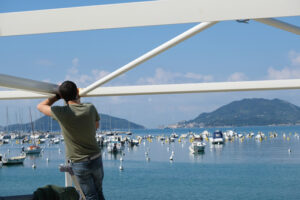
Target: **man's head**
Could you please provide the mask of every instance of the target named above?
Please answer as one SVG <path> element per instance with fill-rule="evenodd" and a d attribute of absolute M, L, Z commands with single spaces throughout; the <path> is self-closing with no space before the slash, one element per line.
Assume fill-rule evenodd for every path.
<path fill-rule="evenodd" d="M 77 87 L 75 83 L 71 81 L 64 81 L 59 87 L 58 89 L 59 91 L 60 96 L 67 102 L 69 101 L 76 100 L 77 100 L 78 96 L 78 92 Z"/>

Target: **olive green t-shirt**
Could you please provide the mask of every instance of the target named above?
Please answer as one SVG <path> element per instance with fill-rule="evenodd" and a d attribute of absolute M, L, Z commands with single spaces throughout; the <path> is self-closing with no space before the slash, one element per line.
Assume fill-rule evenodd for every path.
<path fill-rule="evenodd" d="M 72 161 L 78 161 L 91 156 L 98 154 L 100 151 L 95 137 L 96 133 L 96 121 L 100 120 L 99 114 L 93 104 L 87 103 L 81 103 L 79 104 L 72 104 L 64 106 L 55 106 L 51 107 L 52 117 L 59 122 L 65 142 L 66 157 Z"/>

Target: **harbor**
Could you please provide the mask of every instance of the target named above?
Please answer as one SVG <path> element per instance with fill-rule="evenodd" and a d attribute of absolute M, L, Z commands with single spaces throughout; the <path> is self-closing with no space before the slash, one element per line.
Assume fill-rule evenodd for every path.
<path fill-rule="evenodd" d="M 122 134 L 118 136 L 100 136 L 111 142 L 101 146 L 105 173 L 104 184 L 104 193 L 107 199 L 180 199 L 184 198 L 199 199 L 199 194 L 207 199 L 298 199 L 300 194 L 296 188 L 300 175 L 298 168 L 300 161 L 300 142 L 299 138 L 300 126 L 269 127 L 247 127 L 219 129 L 225 142 L 221 144 L 212 144 L 211 138 L 217 129 L 158 129 L 132 130 L 132 135 Z M 64 174 L 58 171 L 59 165 L 65 162 L 64 147 L 64 141 L 60 138 L 59 142 L 55 143 L 49 138 L 43 143 L 38 145 L 41 149 L 41 153 L 27 155 L 22 165 L 3 165 L 0 169 L 0 177 L 1 196 L 27 195 L 33 193 L 37 188 L 50 184 L 64 186 Z M 17 156 L 20 152 L 33 144 L 27 143 L 22 144 L 15 139 L 11 139 L 9 143 L 0 145 L 0 154 L 8 156 Z M 190 152 L 190 147 L 198 136 L 203 136 L 202 142 L 206 144 L 204 150 L 198 153 Z M 118 143 L 124 141 L 123 148 L 115 152 L 109 150 L 109 143 Z M 262 139 L 257 139 L 256 135 L 263 135 Z M 228 135 L 233 135 L 229 140 Z M 135 139 L 138 143 L 132 143 Z"/>

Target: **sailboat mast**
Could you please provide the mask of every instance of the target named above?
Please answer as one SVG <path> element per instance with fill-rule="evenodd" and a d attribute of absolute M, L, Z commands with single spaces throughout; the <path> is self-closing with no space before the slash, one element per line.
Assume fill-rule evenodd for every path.
<path fill-rule="evenodd" d="M 9 131 L 9 126 L 8 128 L 9 121 L 8 108 L 7 106 L 6 109 L 6 132 L 8 135 Z"/>
<path fill-rule="evenodd" d="M 31 130 L 32 128 L 31 132 L 32 130 L 32 135 L 34 135 L 34 127 L 32 119 L 31 108 L 32 107 L 29 107 L 29 111 L 31 124 Z"/>

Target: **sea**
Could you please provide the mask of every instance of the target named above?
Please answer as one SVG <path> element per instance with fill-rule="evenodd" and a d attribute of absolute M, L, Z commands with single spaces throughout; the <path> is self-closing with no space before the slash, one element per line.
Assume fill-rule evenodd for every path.
<path fill-rule="evenodd" d="M 154 135 L 153 141 L 143 140 L 140 145 L 133 148 L 125 147 L 123 154 L 109 154 L 106 149 L 101 150 L 104 166 L 104 176 L 103 189 L 106 199 L 119 199 L 128 200 L 153 199 L 172 200 L 176 199 L 235 200 L 280 200 L 284 199 L 293 200 L 300 200 L 300 140 L 294 135 L 300 133 L 300 126 L 260 126 L 258 127 L 217 128 L 222 131 L 233 130 L 244 135 L 250 132 L 255 133 L 262 132 L 268 137 L 260 142 L 254 138 L 237 139 L 229 141 L 222 145 L 211 145 L 208 141 L 203 154 L 192 154 L 189 150 L 190 141 L 187 139 L 171 143 L 159 141 L 154 137 L 162 135 L 167 136 L 174 132 L 179 135 L 184 133 L 193 132 L 198 134 L 206 130 L 212 133 L 216 128 L 204 129 L 157 129 L 131 130 L 134 136 Z M 58 144 L 40 144 L 44 151 L 38 156 L 27 156 L 23 165 L 15 166 L 3 166 L 0 170 L 0 196 L 31 194 L 38 188 L 51 184 L 61 186 L 65 184 L 64 173 L 59 172 L 58 166 L 65 162 L 64 143 Z M 20 153 L 22 146 L 13 141 L 9 144 L 0 145 L 0 153 L 12 156 Z M 278 133 L 278 137 L 269 138 L 269 133 Z M 149 152 L 148 156 L 151 160 L 146 160 L 145 152 Z M 173 162 L 169 159 L 173 152 Z M 31 168 L 34 163 L 37 168 Z M 124 170 L 119 169 L 121 164 Z M 119 161 L 122 155 L 123 161 Z"/>

